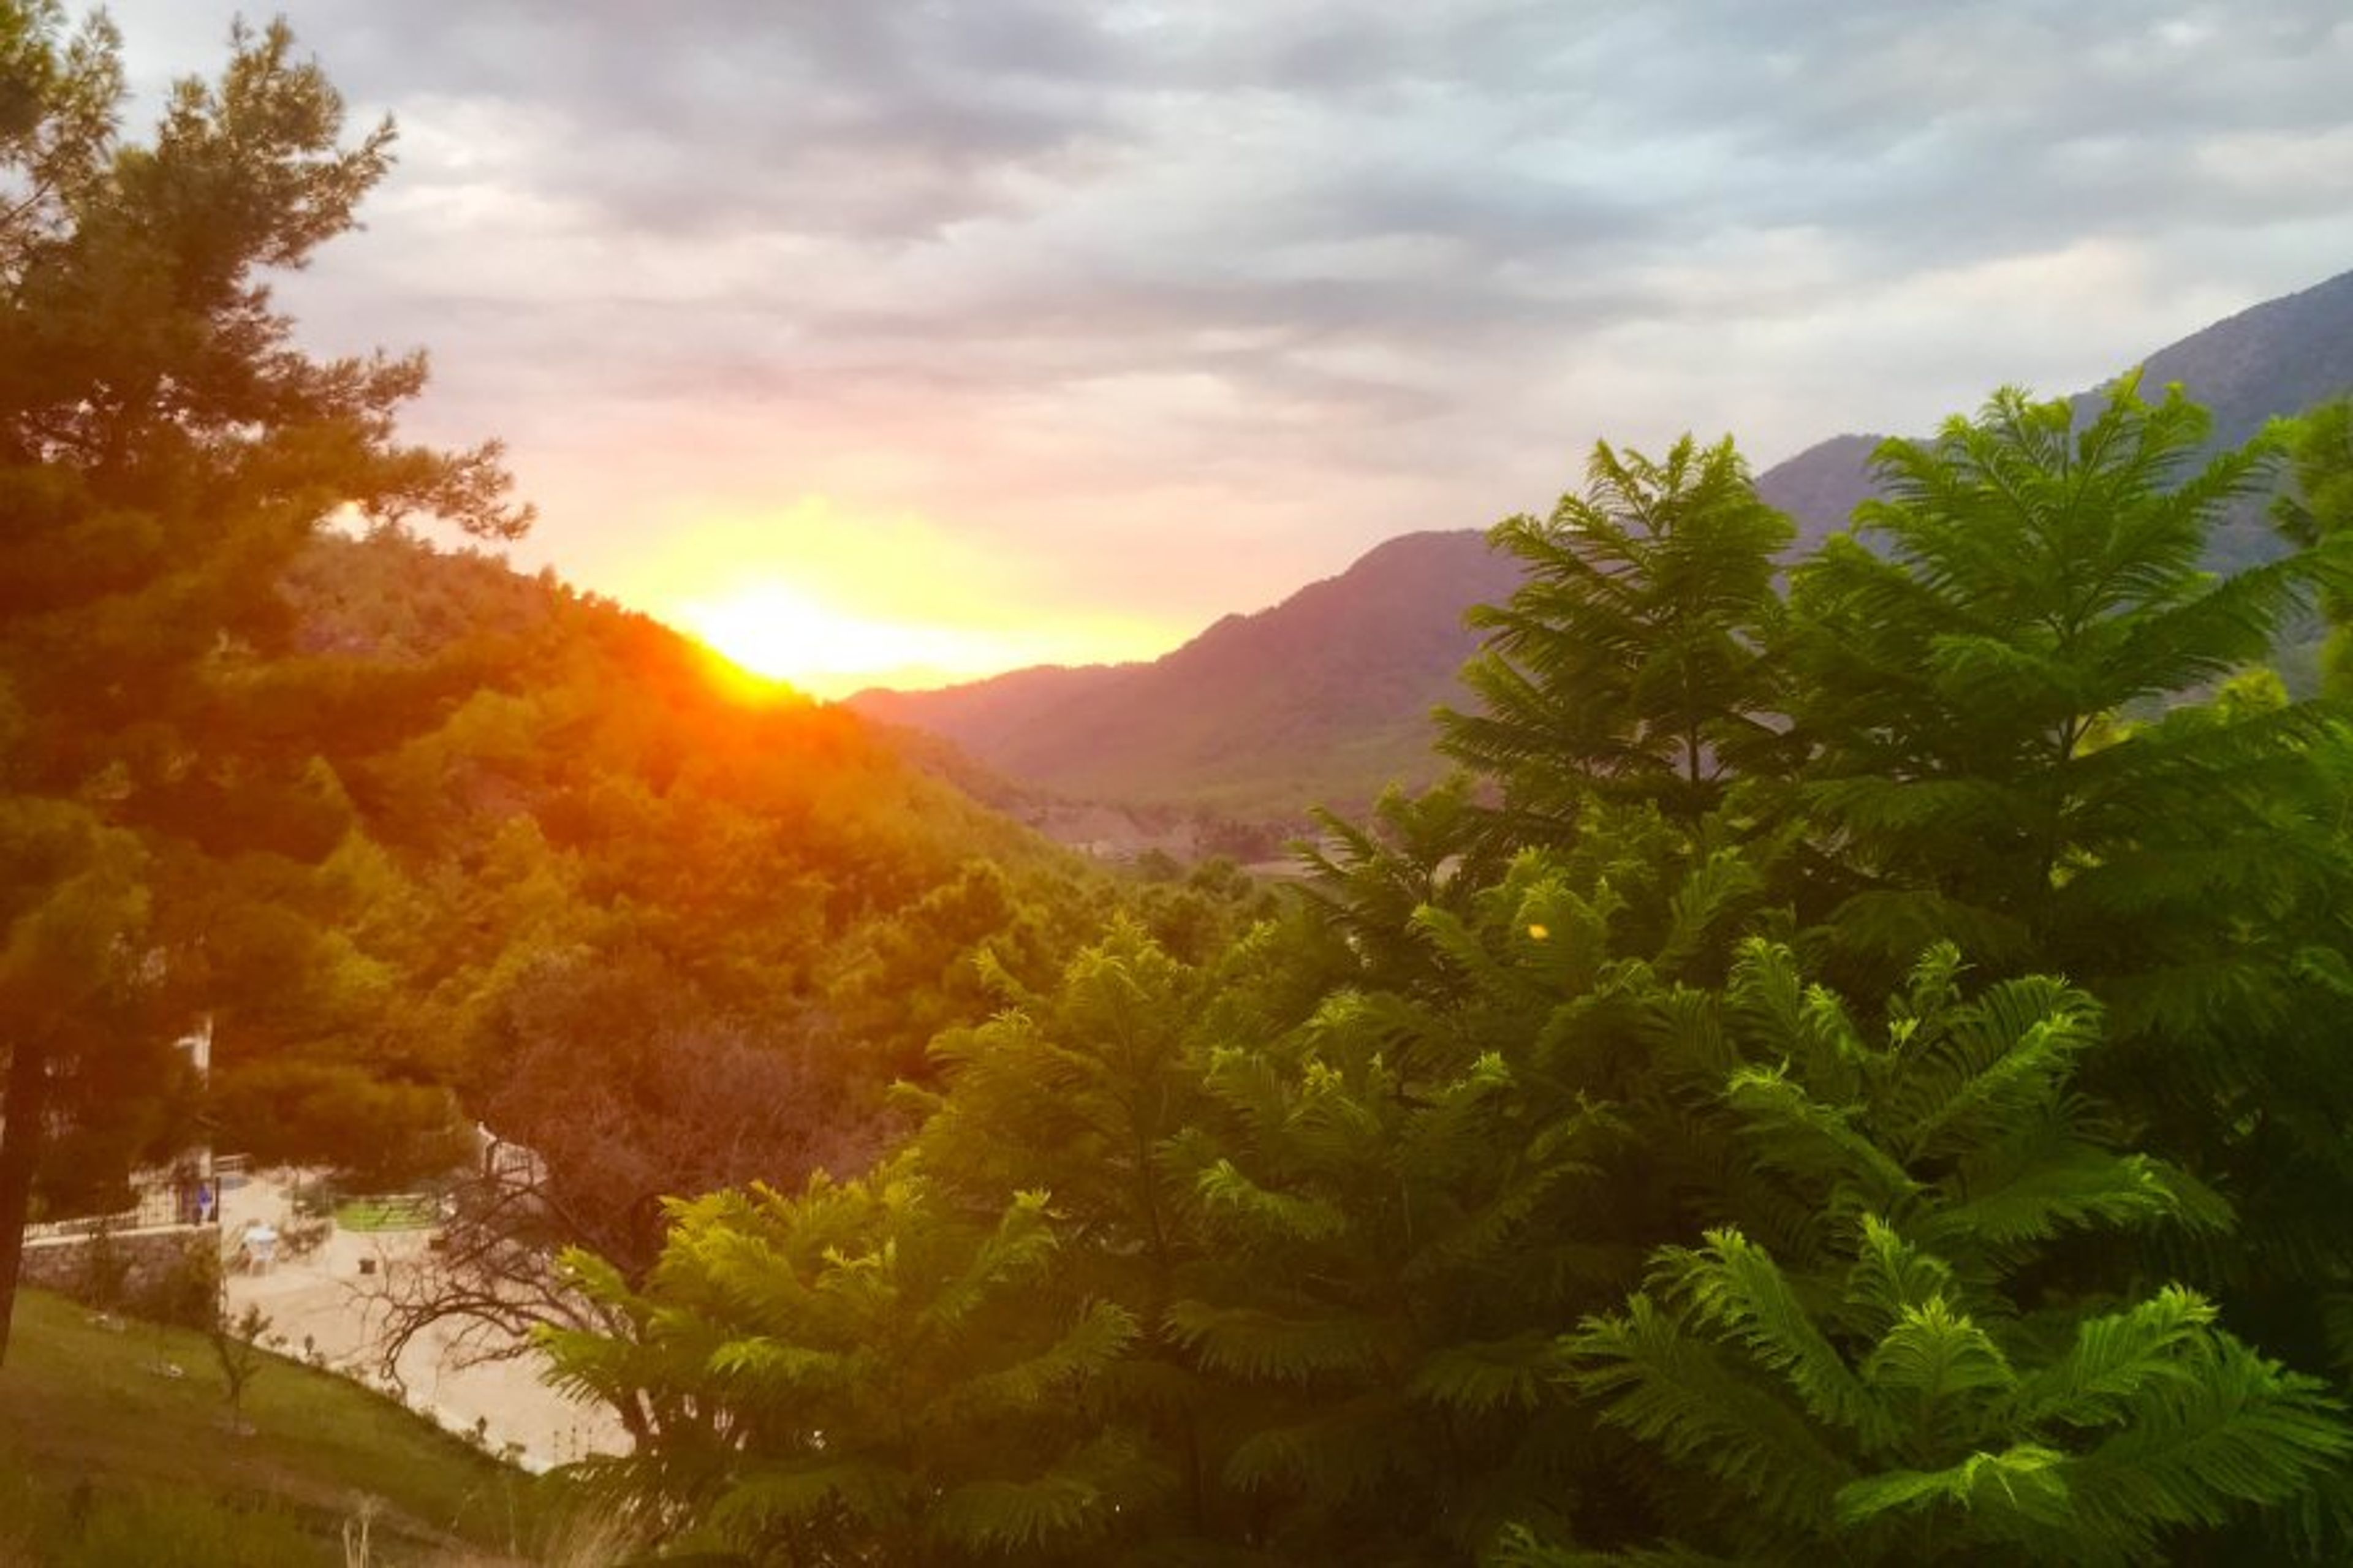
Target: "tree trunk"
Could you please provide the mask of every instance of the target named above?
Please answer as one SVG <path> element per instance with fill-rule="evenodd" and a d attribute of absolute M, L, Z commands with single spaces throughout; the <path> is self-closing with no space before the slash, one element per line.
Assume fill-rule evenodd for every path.
<path fill-rule="evenodd" d="M 32 1186 L 47 1112 L 47 1051 L 33 1039 L 21 1036 L 11 1049 L 5 1094 L 0 1100 L 0 1365 L 5 1365 L 9 1342 Z"/>

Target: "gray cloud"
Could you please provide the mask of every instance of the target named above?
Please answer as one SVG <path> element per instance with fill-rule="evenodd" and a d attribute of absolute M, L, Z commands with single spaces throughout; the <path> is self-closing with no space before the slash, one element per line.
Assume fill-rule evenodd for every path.
<path fill-rule="evenodd" d="M 362 111 L 399 114 L 405 162 L 353 239 L 286 294 L 322 342 L 431 344 L 440 377 L 421 416 L 427 434 L 506 431 L 524 482 L 550 500 L 534 555 L 621 574 L 621 537 L 669 488 L 750 508 L 825 492 L 847 512 L 896 509 L 1034 562 L 1042 614 L 1060 593 L 1189 624 L 1271 597 L 1403 528 L 1482 524 L 1571 482 L 1588 442 L 1731 430 L 1764 462 L 1841 428 L 1914 428 L 2009 380 L 2070 391 L 2231 310 L 2353 266 L 2353 22 L 2336 0 L 1861 7 L 1819 0 L 1686 0 L 1650 6 L 1511 0 L 1382 8 L 1301 0 L 1209 6 L 1039 0 L 702 0 L 695 4 L 288 0 L 290 20 Z M 142 69 L 202 68 L 227 27 L 182 0 L 116 0 Z"/>

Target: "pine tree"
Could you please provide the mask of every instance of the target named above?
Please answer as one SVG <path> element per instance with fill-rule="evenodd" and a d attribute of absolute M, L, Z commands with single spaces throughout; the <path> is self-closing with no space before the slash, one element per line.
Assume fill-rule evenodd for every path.
<path fill-rule="evenodd" d="M 9 1057 L 0 1134 L 0 1336 L 12 1309 L 20 1233 L 59 1088 L 170 1039 L 187 1016 L 169 1017 L 154 983 L 171 970 L 150 926 L 156 862 L 253 849 L 208 838 L 246 790 L 290 763 L 238 724 L 288 627 L 277 574 L 326 517 L 348 503 L 378 519 L 435 511 L 486 534 L 513 536 L 529 516 L 506 505 L 494 447 L 448 455 L 398 444 L 394 416 L 424 383 L 421 357 L 315 361 L 297 351 L 262 279 L 351 226 L 355 205 L 388 166 L 389 126 L 344 144 L 340 100 L 316 66 L 297 63 L 286 28 L 237 32 L 218 85 L 185 80 L 174 89 L 151 144 L 120 142 L 113 129 L 122 90 L 116 34 L 101 18 L 69 33 L 57 0 L 0 4 L 0 168 L 10 195 L 0 222 L 0 1047 Z"/>

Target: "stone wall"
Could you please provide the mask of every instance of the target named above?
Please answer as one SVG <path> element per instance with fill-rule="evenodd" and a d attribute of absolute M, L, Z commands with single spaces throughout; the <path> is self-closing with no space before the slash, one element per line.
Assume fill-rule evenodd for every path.
<path fill-rule="evenodd" d="M 28 1238 L 25 1244 L 20 1279 L 22 1285 L 56 1291 L 91 1307 L 150 1315 L 155 1305 L 168 1306 L 176 1288 L 192 1279 L 197 1268 L 209 1268 L 216 1279 L 221 1235 L 216 1226 L 172 1226 L 58 1237 Z"/>

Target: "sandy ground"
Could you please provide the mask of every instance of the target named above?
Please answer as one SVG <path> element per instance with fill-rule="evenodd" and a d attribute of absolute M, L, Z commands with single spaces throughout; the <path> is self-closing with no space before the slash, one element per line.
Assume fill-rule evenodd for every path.
<path fill-rule="evenodd" d="M 595 1453 L 625 1452 L 628 1441 L 617 1423 L 599 1406 L 571 1402 L 540 1381 L 544 1361 L 533 1352 L 516 1360 L 468 1364 L 449 1331 L 421 1334 L 405 1352 L 399 1365 L 403 1388 L 392 1390 L 379 1372 L 380 1310 L 365 1289 L 376 1281 L 362 1269 L 368 1259 L 378 1275 L 417 1267 L 427 1247 L 427 1231 L 352 1233 L 337 1228 L 303 1258 L 279 1256 L 265 1269 L 229 1273 L 226 1289 L 231 1318 L 256 1305 L 270 1319 L 262 1342 L 290 1355 L 313 1359 L 367 1384 L 400 1394 L 409 1406 L 459 1434 L 479 1434 L 492 1451 L 507 1451 L 529 1469 L 542 1470 Z M 281 1173 L 258 1173 L 223 1194 L 222 1235 L 231 1244 L 256 1222 L 284 1230 L 294 1214 Z"/>

